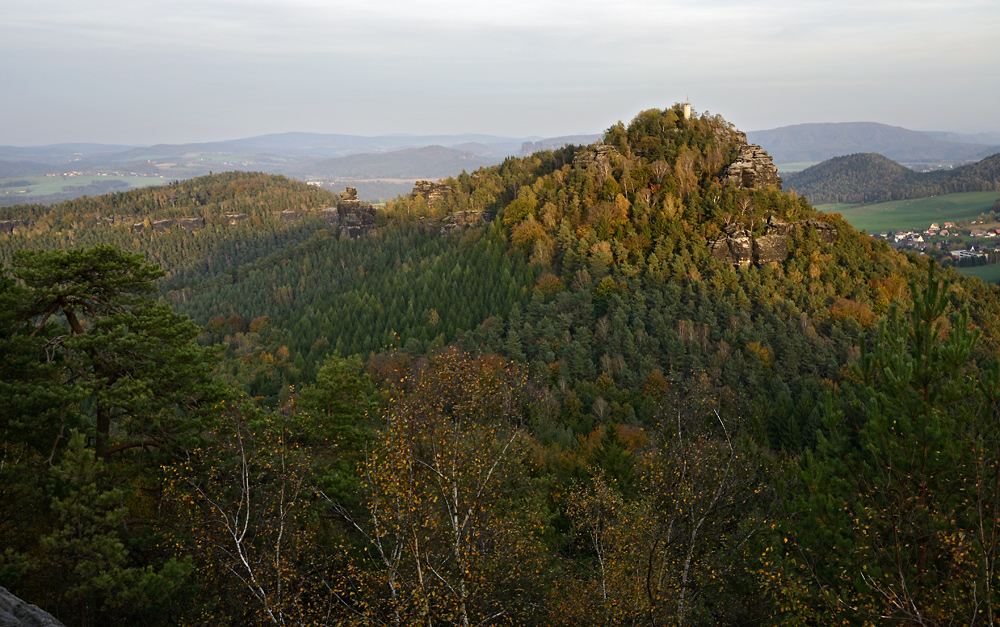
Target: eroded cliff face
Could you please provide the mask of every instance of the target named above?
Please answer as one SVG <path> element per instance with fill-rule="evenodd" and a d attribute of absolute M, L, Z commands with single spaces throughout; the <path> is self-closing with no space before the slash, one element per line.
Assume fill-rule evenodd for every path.
<path fill-rule="evenodd" d="M 426 220 L 425 224 L 430 227 L 439 226 L 442 234 L 456 230 L 476 227 L 492 220 L 492 213 L 488 211 L 464 210 L 451 213 L 439 221 L 435 220 Z M 411 193 L 411 198 L 423 197 L 429 205 L 451 193 L 452 189 L 444 183 L 424 180 L 417 180 Z"/>
<path fill-rule="evenodd" d="M 822 243 L 828 245 L 835 243 L 839 237 L 836 228 L 831 224 L 817 220 L 808 220 L 790 223 L 778 221 L 772 217 L 767 224 L 763 235 L 755 235 L 739 225 L 729 225 L 725 235 L 711 244 L 712 254 L 715 258 L 743 267 L 785 261 L 788 256 L 788 245 L 790 237 L 803 237 L 810 229 L 815 231 L 817 239 Z"/>
<path fill-rule="evenodd" d="M 222 216 L 229 226 L 234 226 L 245 220 L 249 218 L 248 214 L 242 213 L 227 213 Z"/>
<path fill-rule="evenodd" d="M 618 154 L 618 151 L 612 146 L 601 143 L 597 143 L 584 150 L 577 152 L 573 160 L 573 167 L 586 168 L 592 165 L 608 163 L 612 155 Z"/>
<path fill-rule="evenodd" d="M 353 239 L 368 234 L 374 229 L 375 217 L 376 212 L 372 204 L 358 199 L 356 188 L 348 187 L 341 194 L 337 206 L 337 211 L 341 234 Z"/>
<path fill-rule="evenodd" d="M 743 189 L 759 189 L 767 187 L 775 187 L 780 191 L 782 184 L 782 180 L 773 161 L 771 156 L 758 145 L 754 144 L 748 144 L 745 133 L 736 132 L 737 140 L 741 144 L 740 153 L 735 162 L 726 168 L 721 177 L 723 184 L 733 183 L 737 187 Z"/>
<path fill-rule="evenodd" d="M 439 182 L 433 182 L 425 180 L 416 180 L 412 193 L 412 197 L 423 196 L 429 205 L 442 198 L 451 191 L 451 188 L 444 184 Z"/>
<path fill-rule="evenodd" d="M 466 210 L 464 211 L 457 211 L 447 216 L 442 220 L 441 229 L 442 234 L 458 229 L 474 228 L 482 225 L 492 220 L 492 213 L 488 211 Z"/>
<path fill-rule="evenodd" d="M 14 233 L 27 228 L 30 224 L 28 220 L 0 220 L 0 233 Z"/>

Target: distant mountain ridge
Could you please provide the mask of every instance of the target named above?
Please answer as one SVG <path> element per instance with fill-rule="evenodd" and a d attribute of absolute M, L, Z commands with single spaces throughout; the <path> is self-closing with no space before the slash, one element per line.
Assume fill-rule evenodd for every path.
<path fill-rule="evenodd" d="M 468 150 L 459 150 L 436 145 L 417 148 L 408 148 L 392 152 L 357 154 L 320 161 L 310 165 L 306 173 L 309 178 L 347 179 L 356 178 L 360 179 L 381 178 L 397 179 L 440 178 L 456 175 L 462 171 L 470 171 L 486 166 L 495 164 L 502 160 L 500 156 L 489 157 L 480 155 Z"/>
<path fill-rule="evenodd" d="M 979 160 L 1000 151 L 1000 137 L 994 138 L 994 134 L 983 134 L 972 136 L 951 133 L 921 132 L 874 122 L 851 122 L 847 123 L 823 123 L 803 124 L 746 133 L 749 140 L 760 145 L 771 154 L 776 163 L 817 162 L 840 156 L 862 153 L 879 153 L 899 163 L 930 166 L 955 165 Z M 973 144 L 972 138 L 979 140 Z"/>
<path fill-rule="evenodd" d="M 507 137 L 483 134 L 370 136 L 290 132 L 214 142 L 144 146 L 89 144 L 60 144 L 38 147 L 0 146 L 0 178 L 33 177 L 62 174 L 69 176 L 151 177 L 160 180 L 182 180 L 222 171 L 260 171 L 323 183 L 332 189 L 348 185 L 356 186 L 366 200 L 388 199 L 405 192 L 398 181 L 374 181 L 378 179 L 409 180 L 443 178 L 501 162 L 505 158 L 578 143 L 590 144 L 601 138 L 599 134 L 556 137 Z M 37 181 L 20 181 L 30 188 L 15 194 L 0 195 L 0 205 L 23 202 L 52 203 L 86 194 L 101 193 L 85 182 L 55 191 L 36 191 L 42 187 Z M 129 188 L 135 182 L 118 179 L 117 185 Z"/>
<path fill-rule="evenodd" d="M 955 142 L 970 144 L 979 144 L 991 146 L 995 146 L 1000 145 L 1000 132 L 967 134 L 942 131 L 924 131 L 923 134 L 938 139 Z"/>
<path fill-rule="evenodd" d="M 880 154 L 864 153 L 833 158 L 799 172 L 784 176 L 785 189 L 793 188 L 814 204 L 831 203 L 871 203 L 961 192 L 1000 191 L 1000 154 L 995 154 L 976 163 L 953 169 L 920 173 L 907 168 Z"/>
<path fill-rule="evenodd" d="M 61 143 L 43 146 L 20 147 L 12 146 L 0 146 L 0 160 L 7 161 L 28 161 L 50 165 L 59 165 L 102 154 L 112 154 L 125 152 L 138 147 L 130 145 L 83 143 Z"/>
<path fill-rule="evenodd" d="M 498 163 L 508 156 L 524 155 L 569 144 L 586 145 L 601 139 L 599 134 L 541 138 L 536 136 L 520 138 L 481 134 L 364 136 L 360 135 L 289 132 L 213 142 L 140 146 L 73 143 L 36 147 L 0 146 L 0 177 L 24 177 L 71 172 L 130 175 L 180 180 L 221 171 L 260 171 L 322 182 L 332 189 L 359 180 L 365 199 L 392 198 L 398 191 L 389 180 L 438 179 Z M 876 196 L 917 193 L 903 189 L 914 184 L 905 172 L 898 171 L 899 164 L 917 168 L 938 168 L 976 162 L 1000 150 L 1000 133 L 965 134 L 946 132 L 920 132 L 873 122 L 804 124 L 747 133 L 749 141 L 761 145 L 779 163 L 818 162 L 837 157 L 870 153 L 883 154 L 893 165 L 863 159 L 853 161 L 851 173 L 836 167 L 836 182 L 820 182 L 831 170 L 786 176 L 786 181 L 818 202 L 831 198 L 852 198 L 851 202 L 866 202 Z M 68 196 L 39 197 L 31 195 L 7 198 L 6 202 L 51 202 Z M 930 184 L 923 179 L 917 189 L 938 189 L 944 184 L 935 179 Z M 875 171 L 883 178 L 881 192 L 869 179 Z M 982 181 L 978 178 L 953 186 L 979 187 Z M 376 180 L 387 180 L 380 188 L 365 188 Z M 84 184 L 71 193 L 88 193 Z"/>
<path fill-rule="evenodd" d="M 546 141 L 541 136 L 509 137 L 480 134 L 430 135 L 404 135 L 364 136 L 360 135 L 290 132 L 230 140 L 175 144 L 157 144 L 146 146 L 99 144 L 59 144 L 37 147 L 0 146 L 0 160 L 7 161 L 25 160 L 54 165 L 83 160 L 92 161 L 99 156 L 110 162 L 122 163 L 151 157 L 178 157 L 192 153 L 264 154 L 273 156 L 330 158 L 360 153 L 393 151 L 437 145 L 449 147 L 463 145 L 478 145 L 484 153 L 503 152 L 510 154 L 518 153 L 525 142 Z"/>

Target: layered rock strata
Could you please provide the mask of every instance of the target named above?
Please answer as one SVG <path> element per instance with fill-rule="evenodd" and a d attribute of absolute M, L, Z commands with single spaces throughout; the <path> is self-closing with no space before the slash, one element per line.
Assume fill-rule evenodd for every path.
<path fill-rule="evenodd" d="M 338 220 L 342 234 L 353 239 L 369 233 L 374 229 L 375 217 L 375 209 L 370 203 L 357 199 L 357 188 L 347 187 L 340 197 L 337 206 Z"/>
<path fill-rule="evenodd" d="M 433 182 L 425 180 L 416 180 L 412 193 L 413 197 L 421 196 L 426 200 L 429 205 L 442 198 L 451 191 L 450 187 L 440 182 Z"/>
<path fill-rule="evenodd" d="M 594 164 L 605 163 L 609 161 L 612 154 L 617 154 L 617 150 L 612 146 L 601 143 L 598 143 L 584 150 L 577 152 L 574 157 L 573 162 L 574 167 L 582 168 L 586 168 Z"/>
<path fill-rule="evenodd" d="M 457 211 L 449 215 L 442 220 L 441 232 L 446 233 L 458 229 L 470 228 L 479 226 L 492 220 L 492 213 L 488 211 L 468 210 L 463 211 Z"/>
<path fill-rule="evenodd" d="M 330 226 L 339 226 L 339 215 L 336 207 L 327 207 L 320 210 L 321 221 Z"/>
<path fill-rule="evenodd" d="M 781 222 L 772 217 L 767 224 L 763 235 L 755 235 L 738 225 L 729 225 L 725 235 L 712 243 L 712 255 L 716 258 L 743 267 L 785 261 L 788 256 L 788 245 L 790 237 L 801 237 L 810 229 L 814 230 L 819 241 L 827 245 L 835 243 L 838 237 L 837 229 L 831 224 L 815 220 L 809 220 L 790 223 Z"/>
<path fill-rule="evenodd" d="M 230 226 L 234 226 L 243 221 L 249 218 L 248 214 L 243 213 L 226 213 L 228 214 L 223 214 L 222 218 L 227 221 Z"/>
<path fill-rule="evenodd" d="M 736 132 L 736 139 L 741 144 L 740 153 L 736 160 L 724 170 L 721 178 L 723 184 L 731 183 L 742 189 L 758 189 L 768 187 L 775 187 L 781 191 L 782 182 L 771 156 L 758 145 L 754 144 L 748 144 L 744 133 Z"/>

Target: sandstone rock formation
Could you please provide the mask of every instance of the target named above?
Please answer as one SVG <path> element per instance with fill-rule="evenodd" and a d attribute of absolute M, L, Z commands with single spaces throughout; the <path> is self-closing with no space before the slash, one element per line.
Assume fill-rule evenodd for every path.
<path fill-rule="evenodd" d="M 205 227 L 206 223 L 205 218 L 191 217 L 182 217 L 180 218 L 172 218 L 159 220 L 151 222 L 151 228 L 157 232 L 164 232 L 172 228 L 182 228 L 191 231 L 195 231 Z M 132 225 L 132 232 L 142 232 L 145 228 L 144 222 L 139 222 Z"/>
<path fill-rule="evenodd" d="M 442 198 L 452 190 L 443 183 L 424 180 L 416 180 L 412 193 L 412 197 L 423 196 L 429 205 L 437 200 Z"/>
<path fill-rule="evenodd" d="M 750 189 L 757 189 L 767 187 L 776 187 L 781 190 L 782 181 L 772 160 L 771 156 L 758 145 L 748 144 L 744 133 L 737 132 L 736 137 L 741 146 L 740 153 L 736 161 L 726 168 L 722 176 L 722 184 L 733 183 L 737 188 Z"/>
<path fill-rule="evenodd" d="M 29 226 L 29 220 L 0 220 L 0 233 L 13 233 L 17 230 L 21 230 Z"/>
<path fill-rule="evenodd" d="M 326 224 L 332 226 L 339 226 L 339 215 L 336 207 L 327 207 L 320 210 L 321 221 Z"/>
<path fill-rule="evenodd" d="M 0 586 L 0 627 L 63 627 L 62 623 L 57 620 L 51 615 L 34 605 L 27 603 L 11 593 L 6 589 Z"/>
<path fill-rule="evenodd" d="M 441 232 L 446 233 L 457 229 L 461 229 L 479 226 L 492 220 L 492 213 L 488 211 L 467 210 L 463 211 L 457 211 L 449 215 L 442 220 Z"/>
<path fill-rule="evenodd" d="M 243 221 L 249 218 L 248 214 L 243 213 L 227 213 L 222 216 L 227 222 L 230 226 L 234 226 Z"/>
<path fill-rule="evenodd" d="M 573 160 L 574 167 L 585 168 L 591 165 L 601 163 L 606 163 L 610 158 L 612 154 L 617 154 L 617 150 L 612 146 L 598 143 L 582 151 L 576 153 Z"/>
<path fill-rule="evenodd" d="M 765 228 L 764 235 L 755 235 L 738 225 L 729 225 L 724 236 L 712 243 L 712 255 L 716 258 L 743 267 L 751 265 L 762 265 L 773 262 L 782 262 L 787 260 L 789 237 L 803 237 L 809 228 L 814 230 L 817 238 L 821 243 L 829 245 L 837 241 L 838 235 L 836 228 L 831 224 L 815 220 L 811 220 L 787 223 L 776 220 L 772 216 Z"/>
<path fill-rule="evenodd" d="M 753 245 L 753 239 L 749 231 L 743 230 L 735 230 L 724 237 L 720 238 L 712 244 L 712 255 L 717 258 L 744 267 L 754 264 Z"/>
<path fill-rule="evenodd" d="M 337 207 L 338 217 L 341 233 L 353 239 L 369 233 L 374 229 L 375 210 L 371 203 L 358 200 L 356 188 L 347 187 L 340 197 Z"/>

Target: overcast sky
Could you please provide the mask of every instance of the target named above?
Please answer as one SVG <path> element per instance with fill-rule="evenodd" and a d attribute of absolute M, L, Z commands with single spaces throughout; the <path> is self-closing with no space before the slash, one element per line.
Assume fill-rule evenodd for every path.
<path fill-rule="evenodd" d="M 996 0 L 614 0 L 350 0 L 0 0 L 0 144 L 23 146 L 75 141 L 142 144 L 221 140 L 290 131 L 376 135 L 396 133 L 483 133 L 521 137 L 595 133 L 646 108 L 663 108 L 689 98 L 696 110 L 718 113 L 744 130 L 759 130 L 807 122 L 874 121 L 920 130 L 1000 131 L 1000 2 Z"/>

